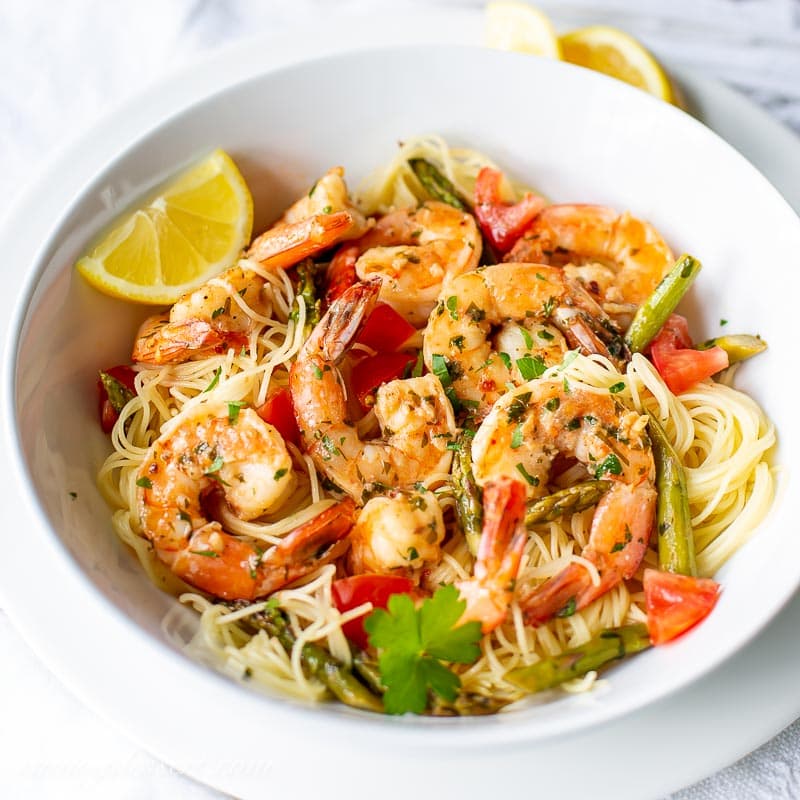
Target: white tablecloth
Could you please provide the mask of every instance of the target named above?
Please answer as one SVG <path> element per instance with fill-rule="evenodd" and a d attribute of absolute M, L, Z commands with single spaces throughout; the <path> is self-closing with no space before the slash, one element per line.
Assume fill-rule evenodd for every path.
<path fill-rule="evenodd" d="M 100 114 L 165 73 L 210 49 L 259 32 L 288 31 L 333 10 L 397 13 L 397 0 L 329 0 L 217 0 L 140 0 L 134 3 L 110 3 L 103 0 L 0 0 L 0 216 L 44 159 L 91 124 Z M 0 609 L 0 796 L 11 798 L 218 798 L 222 795 L 175 772 L 135 746 L 73 698 L 36 659 Z M 800 0 L 613 0 L 560 2 L 539 2 L 562 30 L 602 22 L 624 28 L 643 40 L 661 59 L 722 80 L 741 90 L 800 133 Z M 765 746 L 729 768 L 673 796 L 682 800 L 713 798 L 800 798 L 800 722 L 795 723 Z M 436 5 L 481 6 L 481 2 L 440 0 Z"/>

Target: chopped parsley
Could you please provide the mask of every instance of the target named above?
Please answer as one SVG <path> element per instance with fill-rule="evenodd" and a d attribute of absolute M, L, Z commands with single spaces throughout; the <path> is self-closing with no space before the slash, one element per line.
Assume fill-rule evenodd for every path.
<path fill-rule="evenodd" d="M 558 611 L 555 616 L 561 618 L 565 618 L 574 615 L 577 609 L 576 597 L 572 596 L 568 601 L 563 608 Z"/>
<path fill-rule="evenodd" d="M 542 358 L 538 356 L 525 356 L 516 360 L 517 366 L 523 379 L 527 381 L 540 377 L 544 373 L 547 368 Z"/>
<path fill-rule="evenodd" d="M 142 477 L 136 480 L 136 485 L 140 487 L 148 489 L 152 489 L 152 481 L 147 477 Z"/>
<path fill-rule="evenodd" d="M 209 467 L 204 474 L 208 476 L 212 475 L 218 472 L 224 465 L 224 461 L 221 456 L 217 456 Z"/>
<path fill-rule="evenodd" d="M 516 468 L 528 484 L 535 487 L 539 485 L 540 482 L 538 477 L 530 475 L 525 468 L 523 464 L 520 462 L 516 464 Z"/>
<path fill-rule="evenodd" d="M 526 411 L 531 397 L 531 392 L 527 392 L 516 395 L 509 404 L 507 414 L 508 422 L 510 423 L 519 421 Z"/>
<path fill-rule="evenodd" d="M 603 461 L 599 463 L 595 469 L 595 477 L 599 478 L 606 474 L 620 475 L 622 471 L 622 467 L 618 457 L 611 452 Z"/>
<path fill-rule="evenodd" d="M 721 320 L 719 322 L 720 326 L 724 326 L 728 324 L 728 320 L 726 319 L 719 319 Z"/>
<path fill-rule="evenodd" d="M 215 388 L 218 385 L 222 371 L 222 367 L 220 366 L 215 370 L 213 378 L 207 387 L 203 390 L 203 394 L 209 392 Z"/>
<path fill-rule="evenodd" d="M 557 397 L 551 397 L 545 404 L 546 409 L 552 412 L 556 411 L 560 405 L 560 399 Z"/>
<path fill-rule="evenodd" d="M 626 385 L 624 381 L 621 381 L 616 383 L 609 387 L 609 392 L 613 394 L 619 393 L 625 389 Z"/>
<path fill-rule="evenodd" d="M 554 339 L 554 335 L 546 329 L 540 329 L 537 333 L 538 337 L 547 341 L 551 341 Z"/>
<path fill-rule="evenodd" d="M 458 300 L 456 296 L 449 296 L 446 301 L 446 306 L 453 320 L 458 320 L 458 316 L 457 307 Z"/>
<path fill-rule="evenodd" d="M 523 438 L 522 425 L 518 424 L 513 431 L 510 445 L 511 449 L 516 449 L 520 447 L 523 442 Z"/>
<path fill-rule="evenodd" d="M 228 419 L 230 424 L 235 424 L 239 417 L 241 408 L 245 407 L 249 404 L 245 401 L 228 401 Z"/>
<path fill-rule="evenodd" d="M 287 474 L 288 470 L 287 468 L 279 468 L 274 474 L 274 480 L 277 481 Z"/>
<path fill-rule="evenodd" d="M 525 344 L 525 347 L 529 350 L 533 349 L 533 340 L 531 334 L 526 328 L 522 327 L 519 330 Z"/>
<path fill-rule="evenodd" d="M 498 354 L 502 362 L 503 362 L 507 369 L 511 370 L 511 358 L 509 354 L 504 352 L 499 352 Z"/>

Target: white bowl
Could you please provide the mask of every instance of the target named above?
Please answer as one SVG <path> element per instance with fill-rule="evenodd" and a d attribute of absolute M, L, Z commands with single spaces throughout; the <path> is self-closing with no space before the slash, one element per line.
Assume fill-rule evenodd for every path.
<path fill-rule="evenodd" d="M 147 311 L 97 294 L 71 268 L 91 239 L 130 202 L 217 145 L 232 153 L 254 192 L 257 231 L 330 165 L 344 164 L 351 184 L 393 154 L 396 140 L 420 132 L 439 132 L 450 142 L 482 149 L 511 173 L 542 188 L 555 201 L 597 202 L 628 210 L 654 223 L 678 252 L 690 251 L 703 261 L 704 271 L 683 306 L 697 339 L 718 332 L 719 317 L 730 320 L 726 331 L 760 333 L 770 342 L 769 352 L 741 368 L 736 385 L 754 395 L 777 426 L 780 440 L 777 462 L 785 464 L 800 444 L 793 392 L 794 340 L 792 324 L 799 277 L 791 261 L 800 250 L 800 221 L 768 182 L 727 144 L 689 116 L 622 84 L 565 64 L 483 50 L 436 47 L 352 53 L 270 72 L 210 96 L 136 140 L 98 175 L 87 177 L 86 188 L 53 224 L 18 305 L 7 353 L 3 401 L 12 461 L 32 528 L 23 535 L 36 556 L 28 574 L 44 590 L 11 599 L 40 606 L 34 636 L 55 638 L 63 648 L 78 647 L 88 672 L 106 658 L 109 678 L 123 692 L 141 693 L 157 726 L 159 708 L 181 716 L 180 733 L 202 749 L 204 732 L 216 730 L 215 745 L 251 764 L 264 757 L 264 735 L 269 735 L 272 761 L 298 741 L 322 743 L 354 736 L 376 752 L 449 751 L 525 746 L 604 722 L 649 703 L 703 675 L 742 646 L 780 609 L 800 582 L 800 540 L 797 536 L 798 495 L 792 474 L 783 470 L 773 510 L 752 539 L 718 574 L 725 593 L 706 623 L 671 646 L 652 650 L 613 668 L 609 690 L 582 696 L 562 696 L 546 704 L 489 718 L 455 719 L 390 718 L 360 713 L 335 703 L 314 707 L 252 691 L 189 660 L 162 632 L 161 620 L 176 601 L 155 588 L 112 533 L 108 509 L 95 488 L 94 477 L 110 446 L 97 425 L 94 387 L 97 368 L 127 359 L 133 332 Z M 47 605 L 52 605 L 59 624 L 46 629 Z M 235 720 L 234 743 L 224 743 L 231 722 Z M 45 590 L 55 585 L 64 589 L 56 598 Z"/>

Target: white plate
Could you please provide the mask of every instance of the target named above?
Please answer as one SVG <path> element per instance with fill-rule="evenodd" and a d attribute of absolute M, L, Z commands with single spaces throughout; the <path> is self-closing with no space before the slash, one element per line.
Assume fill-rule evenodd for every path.
<path fill-rule="evenodd" d="M 48 537 L 32 532 L 29 538 L 37 553 L 34 577 L 30 563 L 12 554 L 3 563 L 6 603 L 40 652 L 78 692 L 124 725 L 144 745 L 183 770 L 240 795 L 262 784 L 266 776 L 272 790 L 297 788 L 283 782 L 297 772 L 283 768 L 295 755 L 302 764 L 304 753 L 283 746 L 286 742 L 271 742 L 274 761 L 282 768 L 270 770 L 267 764 L 232 772 L 230 767 L 248 748 L 227 748 L 225 736 L 215 737 L 216 765 L 198 758 L 184 723 L 156 710 L 170 708 L 176 699 L 167 687 L 180 685 L 181 676 L 208 682 L 208 676 L 184 672 L 185 666 L 153 652 L 152 642 L 133 626 L 125 626 L 114 608 L 96 603 L 96 596 Z M 113 117 L 50 169 L 46 176 L 47 198 L 36 188 L 21 203 L 6 229 L 7 254 L 16 255 L 15 263 L 30 264 L 32 245 L 26 250 L 19 242 L 41 242 L 42 228 L 30 213 L 36 198 L 39 220 L 54 219 L 78 187 L 79 175 L 90 175 L 127 140 L 133 130 L 119 131 Z M 571 738 L 565 750 L 563 740 L 539 744 L 524 754 L 514 746 L 501 753 L 483 754 L 479 775 L 456 768 L 462 754 L 445 754 L 436 746 L 436 759 L 454 792 L 461 781 L 471 797 L 492 788 L 499 773 L 514 777 L 535 764 L 537 788 L 545 788 L 549 779 L 557 786 L 559 751 L 561 776 L 569 753 L 603 751 L 590 731 Z M 264 43 L 239 48 L 132 104 L 126 113 L 140 131 L 158 119 L 165 107 L 174 108 L 178 95 L 185 102 L 212 86 L 219 86 L 264 64 Z M 50 563 L 54 570 L 47 569 L 49 589 L 81 613 L 82 623 L 78 630 L 47 624 L 53 611 L 26 601 L 29 587 Z M 386 773 L 395 757 L 365 743 L 361 746 L 370 751 L 369 763 L 358 766 L 365 783 Z M 332 776 L 346 777 L 348 771 L 336 763 L 347 756 L 333 741 L 315 754 L 313 761 L 320 772 L 329 762 Z M 126 665 L 145 650 L 158 668 L 143 684 Z M 115 628 L 121 636 L 105 639 L 95 662 L 81 656 L 97 645 L 91 631 Z M 241 692 L 218 680 L 213 691 L 230 700 L 231 713 L 241 706 Z M 605 727 L 602 739 L 616 737 L 630 718 Z M 279 726 L 284 709 L 271 705 L 269 730 Z M 639 789 L 633 796 L 669 789 L 672 781 Z M 385 796 L 406 794 L 405 785 L 389 786 Z M 185 717 L 202 719 L 198 709 L 183 708 Z M 420 751 L 418 770 L 433 767 Z M 118 669 L 115 683 L 106 683 L 110 669 Z M 148 697 L 149 710 L 142 714 L 140 697 Z M 315 724 L 319 735 L 325 726 L 321 714 Z M 625 750 L 606 753 L 606 764 Z M 570 790 L 580 785 L 580 775 L 570 781 Z M 433 787 L 434 772 L 422 783 Z M 114 653 L 113 662 L 102 657 L 109 650 Z M 122 692 L 119 682 L 132 681 Z M 306 42 L 313 45 L 313 37 L 306 36 Z M 479 757 L 473 750 L 470 760 Z M 665 720 L 663 732 L 670 730 Z"/>

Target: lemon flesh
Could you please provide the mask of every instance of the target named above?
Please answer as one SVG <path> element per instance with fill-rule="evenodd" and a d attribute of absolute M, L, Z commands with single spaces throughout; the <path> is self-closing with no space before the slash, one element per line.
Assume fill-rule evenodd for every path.
<path fill-rule="evenodd" d="M 656 60 L 639 42 L 629 35 L 615 28 L 597 25 L 576 30 L 559 37 L 563 56 L 566 61 L 598 71 L 628 83 L 668 102 L 673 102 L 673 95 L 668 77 Z"/>
<path fill-rule="evenodd" d="M 144 205 L 116 221 L 111 229 L 76 263 L 76 268 L 91 285 L 104 293 L 131 301 L 158 305 L 174 303 L 184 294 L 235 263 L 251 236 L 253 216 L 252 198 L 243 177 L 231 158 L 223 150 L 217 150 L 175 178 Z"/>
<path fill-rule="evenodd" d="M 532 6 L 519 2 L 510 2 L 506 0 L 498 0 L 488 4 L 486 8 L 486 43 L 489 47 L 549 57 L 557 59 L 561 58 L 561 49 L 558 37 L 549 19 L 541 12 Z"/>

